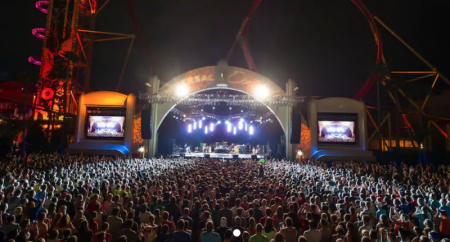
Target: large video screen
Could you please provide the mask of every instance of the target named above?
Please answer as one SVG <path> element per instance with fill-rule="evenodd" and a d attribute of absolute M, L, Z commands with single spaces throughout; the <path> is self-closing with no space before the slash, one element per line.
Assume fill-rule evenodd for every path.
<path fill-rule="evenodd" d="M 87 131 L 86 136 L 88 138 L 93 138 L 114 139 L 124 139 L 124 132 L 125 116 L 97 116 L 91 115 L 93 116 L 89 116 Z"/>
<path fill-rule="evenodd" d="M 318 115 L 318 142 L 324 144 L 356 144 L 356 124 L 357 114 L 328 114 L 323 113 Z"/>

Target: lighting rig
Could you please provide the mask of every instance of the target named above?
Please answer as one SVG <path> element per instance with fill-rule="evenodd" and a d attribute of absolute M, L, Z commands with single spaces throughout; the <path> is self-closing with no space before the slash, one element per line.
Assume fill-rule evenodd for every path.
<path fill-rule="evenodd" d="M 146 93 L 140 93 L 138 97 L 142 100 L 145 100 L 152 104 L 161 104 L 168 103 L 190 105 L 215 105 L 215 103 L 224 102 L 231 106 L 265 106 L 269 105 L 282 106 L 296 106 L 297 104 L 305 101 L 307 97 L 301 96 L 275 96 L 267 97 L 263 99 L 257 98 L 250 95 L 230 94 L 193 94 L 188 96 L 184 96 L 176 95 L 168 93 L 161 94 L 161 93 L 152 94 Z"/>

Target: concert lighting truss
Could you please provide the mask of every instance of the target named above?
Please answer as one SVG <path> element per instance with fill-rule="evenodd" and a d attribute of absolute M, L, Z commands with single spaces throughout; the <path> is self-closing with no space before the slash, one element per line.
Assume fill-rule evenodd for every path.
<path fill-rule="evenodd" d="M 194 94 L 187 97 L 181 98 L 177 97 L 172 94 L 156 94 L 140 93 L 138 97 L 142 100 L 147 100 L 149 103 L 154 104 L 172 103 L 176 104 L 193 105 L 199 106 L 202 105 L 214 105 L 217 103 L 224 102 L 230 106 L 266 106 L 270 105 L 281 106 L 295 106 L 300 103 L 305 101 L 307 97 L 299 96 L 273 96 L 268 98 L 264 100 L 258 99 L 250 95 L 222 94 Z"/>
<path fill-rule="evenodd" d="M 251 111 L 234 114 L 225 116 L 219 115 L 213 113 L 200 111 L 201 110 L 192 110 L 189 114 L 175 108 L 174 107 L 171 111 L 172 115 L 177 119 L 184 121 L 202 120 L 203 118 L 207 119 L 220 120 L 234 120 L 239 119 L 250 120 L 254 120 L 257 118 L 256 111 Z M 266 113 L 262 116 L 267 117 Z"/>

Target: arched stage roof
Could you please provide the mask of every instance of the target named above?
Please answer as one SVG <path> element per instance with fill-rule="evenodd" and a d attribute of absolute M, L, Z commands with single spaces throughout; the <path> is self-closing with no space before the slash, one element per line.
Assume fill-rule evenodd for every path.
<path fill-rule="evenodd" d="M 254 93 L 254 87 L 259 84 L 263 84 L 267 86 L 271 92 L 271 95 L 275 96 L 280 95 L 285 95 L 285 91 L 275 83 L 269 79 L 259 74 L 252 71 L 237 67 L 223 65 L 222 67 L 220 64 L 217 66 L 207 66 L 189 71 L 176 77 L 161 87 L 159 93 L 174 93 L 178 84 L 189 84 L 190 92 L 194 93 L 208 88 L 226 86 L 230 88 L 252 94 Z"/>

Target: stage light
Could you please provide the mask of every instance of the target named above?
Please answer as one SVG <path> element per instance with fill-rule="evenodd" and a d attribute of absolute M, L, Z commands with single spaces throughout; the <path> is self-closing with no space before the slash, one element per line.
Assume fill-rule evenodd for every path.
<path fill-rule="evenodd" d="M 217 124 L 221 124 L 221 123 L 220 119 L 217 123 Z"/>
<path fill-rule="evenodd" d="M 263 100 L 269 97 L 270 93 L 270 92 L 267 86 L 261 84 L 257 86 L 256 87 L 254 90 L 254 94 L 257 99 L 259 99 Z"/>
<path fill-rule="evenodd" d="M 199 120 L 199 129 L 202 129 L 202 120 Z"/>
<path fill-rule="evenodd" d="M 185 113 L 184 115 L 183 113 L 183 117 L 186 117 Z"/>
<path fill-rule="evenodd" d="M 203 117 L 202 120 L 205 120 L 205 117 Z"/>
<path fill-rule="evenodd" d="M 226 119 L 225 124 L 229 124 L 229 121 L 227 120 Z"/>
<path fill-rule="evenodd" d="M 185 84 L 181 84 L 177 86 L 175 91 L 175 95 L 178 97 L 183 97 L 187 95 L 188 95 L 189 91 L 189 87 Z"/>
<path fill-rule="evenodd" d="M 241 114 L 243 111 L 244 110 L 241 110 Z"/>
<path fill-rule="evenodd" d="M 245 124 L 245 131 L 247 131 L 248 130 L 248 126 L 246 122 Z"/>
<path fill-rule="evenodd" d="M 192 126 L 190 123 L 188 126 L 188 133 L 191 133 L 192 131 Z"/>
<path fill-rule="evenodd" d="M 227 132 L 231 132 L 231 125 L 228 121 L 227 126 Z"/>
<path fill-rule="evenodd" d="M 212 109 L 215 109 L 215 107 L 212 107 Z"/>
<path fill-rule="evenodd" d="M 203 112 L 203 109 L 201 109 L 201 112 Z"/>
<path fill-rule="evenodd" d="M 249 134 L 252 135 L 253 135 L 254 132 L 253 127 L 254 126 L 250 126 L 249 129 Z"/>
<path fill-rule="evenodd" d="M 228 108 L 231 110 L 232 110 L 232 107 Z"/>
<path fill-rule="evenodd" d="M 239 121 L 238 126 L 239 130 L 242 130 L 243 128 L 243 122 L 241 121 Z"/>
<path fill-rule="evenodd" d="M 233 130 L 233 134 L 236 135 L 236 127 L 234 127 Z"/>
<path fill-rule="evenodd" d="M 214 130 L 214 124 L 212 123 L 210 123 L 210 131 L 213 132 Z"/>
<path fill-rule="evenodd" d="M 208 134 L 208 128 L 209 127 L 205 126 L 205 134 Z"/>
<path fill-rule="evenodd" d="M 193 127 L 193 129 L 196 130 L 197 126 L 197 124 L 194 120 Z"/>

